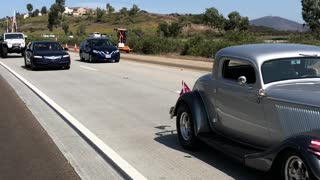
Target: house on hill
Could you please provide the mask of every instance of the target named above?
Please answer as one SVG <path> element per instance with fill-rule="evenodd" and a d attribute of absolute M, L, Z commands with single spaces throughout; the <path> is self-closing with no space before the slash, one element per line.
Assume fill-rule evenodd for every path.
<path fill-rule="evenodd" d="M 64 15 L 65 14 L 70 15 L 78 17 L 78 16 L 82 16 L 87 14 L 92 10 L 88 8 L 76 7 L 65 7 Z"/>

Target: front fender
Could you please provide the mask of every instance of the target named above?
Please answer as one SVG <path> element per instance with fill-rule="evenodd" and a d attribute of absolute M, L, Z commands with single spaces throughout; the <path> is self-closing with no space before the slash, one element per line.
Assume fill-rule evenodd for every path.
<path fill-rule="evenodd" d="M 194 126 L 195 134 L 210 132 L 210 130 L 208 122 L 208 116 L 204 106 L 204 104 L 200 95 L 197 91 L 191 91 L 193 92 L 186 93 L 180 96 L 175 106 L 170 110 L 171 118 L 177 115 L 177 111 L 180 105 L 182 104 L 186 104 L 189 108 L 192 114 Z"/>

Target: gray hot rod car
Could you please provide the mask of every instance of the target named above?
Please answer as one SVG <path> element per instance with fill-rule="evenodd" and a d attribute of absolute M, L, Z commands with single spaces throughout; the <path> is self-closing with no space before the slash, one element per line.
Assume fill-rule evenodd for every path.
<path fill-rule="evenodd" d="M 247 166 L 263 171 L 276 170 L 283 179 L 320 179 L 320 48 L 315 46 L 288 44 L 257 44 L 236 46 L 223 49 L 218 52 L 215 59 L 212 73 L 199 78 L 190 92 L 185 93 L 180 96 L 175 106 L 170 109 L 171 117 L 177 116 L 176 123 L 179 141 L 184 148 L 191 149 L 197 146 L 199 140 L 204 142 L 216 149 L 241 161 Z"/>

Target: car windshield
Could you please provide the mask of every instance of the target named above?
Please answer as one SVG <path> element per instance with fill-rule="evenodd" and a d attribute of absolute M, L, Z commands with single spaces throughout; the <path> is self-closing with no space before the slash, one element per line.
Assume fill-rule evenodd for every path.
<path fill-rule="evenodd" d="M 63 49 L 59 43 L 55 42 L 42 42 L 38 43 L 35 43 L 34 46 L 34 50 L 37 51 L 50 51 L 50 50 L 54 51 L 63 50 Z"/>
<path fill-rule="evenodd" d="M 294 79 L 313 78 L 320 78 L 320 58 L 292 58 L 290 59 L 281 59 L 268 61 L 263 64 L 261 69 L 262 71 L 263 79 L 265 84 L 278 81 Z"/>
<path fill-rule="evenodd" d="M 100 47 L 109 46 L 113 46 L 113 45 L 110 40 L 106 39 L 91 39 L 93 40 L 89 40 L 90 45 L 93 47 Z"/>
<path fill-rule="evenodd" d="M 23 39 L 23 37 L 24 39 L 23 34 L 5 34 L 5 39 Z"/>

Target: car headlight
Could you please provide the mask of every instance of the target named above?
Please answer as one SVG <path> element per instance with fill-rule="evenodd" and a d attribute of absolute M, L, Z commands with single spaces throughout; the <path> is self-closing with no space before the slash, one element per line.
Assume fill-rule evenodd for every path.
<path fill-rule="evenodd" d="M 115 51 L 113 52 L 115 53 L 119 53 L 121 51 L 117 50 Z"/>
<path fill-rule="evenodd" d="M 63 58 L 67 58 L 71 56 L 69 55 L 63 55 Z"/>
<path fill-rule="evenodd" d="M 40 59 L 42 59 L 42 56 L 33 56 L 33 58 Z"/>
<path fill-rule="evenodd" d="M 93 53 L 100 53 L 100 51 L 94 50 L 93 49 Z"/>

